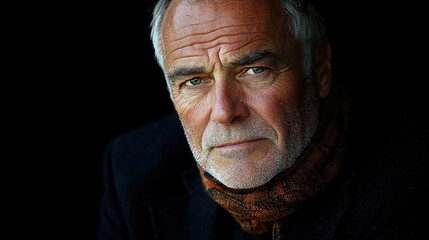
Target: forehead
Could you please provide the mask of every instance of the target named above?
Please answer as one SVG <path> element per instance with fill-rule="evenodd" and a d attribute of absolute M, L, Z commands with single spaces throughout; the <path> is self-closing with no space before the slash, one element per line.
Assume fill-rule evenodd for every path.
<path fill-rule="evenodd" d="M 195 25 L 208 25 L 212 23 L 221 24 L 230 24 L 235 22 L 244 24 L 257 23 L 271 24 L 277 20 L 279 20 L 280 8 L 280 2 L 275 0 L 239 0 L 231 1 L 220 0 L 222 1 L 206 0 L 193 1 L 187 0 L 173 0 L 167 10 L 164 21 L 166 26 L 178 34 L 184 34 L 189 33 L 189 28 L 195 27 Z"/>
<path fill-rule="evenodd" d="M 273 0 L 209 1 L 187 1 L 173 0 L 168 8 L 164 19 L 162 31 L 163 41 L 163 48 L 166 58 L 170 58 L 174 55 L 180 55 L 192 48 L 207 49 L 224 43 L 240 43 L 244 46 L 246 42 L 260 38 L 262 39 L 278 30 L 282 17 L 281 7 L 279 1 Z M 237 46 L 227 44 L 223 45 L 232 48 L 236 48 Z"/>

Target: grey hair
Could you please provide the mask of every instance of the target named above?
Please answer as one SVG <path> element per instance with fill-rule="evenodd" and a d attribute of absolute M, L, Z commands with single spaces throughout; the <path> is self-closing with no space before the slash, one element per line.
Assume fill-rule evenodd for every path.
<path fill-rule="evenodd" d="M 325 36 L 326 32 L 325 24 L 323 18 L 307 0 L 280 0 L 285 13 L 290 19 L 287 26 L 293 37 L 301 44 L 303 56 L 303 66 L 307 79 L 311 79 L 313 67 L 313 53 L 315 45 Z M 159 0 L 155 6 L 152 17 L 151 25 L 151 32 L 150 36 L 153 44 L 156 59 L 165 75 L 166 71 L 164 64 L 164 57 L 162 51 L 162 41 L 161 32 L 163 19 L 171 0 Z"/>

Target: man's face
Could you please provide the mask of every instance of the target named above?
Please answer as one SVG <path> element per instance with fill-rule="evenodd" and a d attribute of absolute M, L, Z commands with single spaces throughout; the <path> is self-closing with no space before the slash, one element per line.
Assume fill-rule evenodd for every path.
<path fill-rule="evenodd" d="M 202 168 L 229 188 L 251 188 L 261 186 L 292 165 L 310 139 L 317 125 L 318 109 L 318 96 L 313 85 L 305 79 L 297 43 L 287 36 L 279 3 L 275 1 L 249 0 L 245 1 L 201 1 L 197 3 L 173 1 L 169 7 L 163 25 L 163 52 L 165 56 L 165 67 L 175 108 L 180 118 L 193 154 Z"/>

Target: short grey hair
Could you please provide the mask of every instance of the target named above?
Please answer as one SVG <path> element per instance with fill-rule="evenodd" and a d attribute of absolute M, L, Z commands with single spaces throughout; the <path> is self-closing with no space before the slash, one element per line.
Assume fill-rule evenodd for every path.
<path fill-rule="evenodd" d="M 310 80 L 313 67 L 313 53 L 315 45 L 325 36 L 326 32 L 325 24 L 323 18 L 307 0 L 281 0 L 281 4 L 285 14 L 290 18 L 287 25 L 288 29 L 292 34 L 293 38 L 301 44 L 303 57 L 303 65 L 306 77 Z M 151 33 L 150 35 L 155 53 L 155 57 L 165 75 L 166 71 L 164 64 L 164 57 L 162 51 L 162 41 L 161 32 L 163 19 L 171 0 L 159 0 L 154 7 L 151 24 Z"/>

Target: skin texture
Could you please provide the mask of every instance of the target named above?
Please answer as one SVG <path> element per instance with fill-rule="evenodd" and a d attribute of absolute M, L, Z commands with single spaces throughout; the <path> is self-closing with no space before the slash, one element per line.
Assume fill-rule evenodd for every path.
<path fill-rule="evenodd" d="M 312 80 L 307 80 L 304 75 L 300 46 L 288 33 L 285 23 L 287 19 L 281 9 L 280 3 L 274 0 L 218 1 L 172 1 L 164 18 L 162 32 L 165 67 L 174 105 L 184 128 L 189 144 L 198 164 L 227 187 L 239 189 L 247 189 L 261 186 L 292 165 L 311 138 L 317 126 L 320 99 L 324 98 L 329 92 L 331 77 L 330 52 L 329 44 L 325 43 L 317 47 Z"/>

